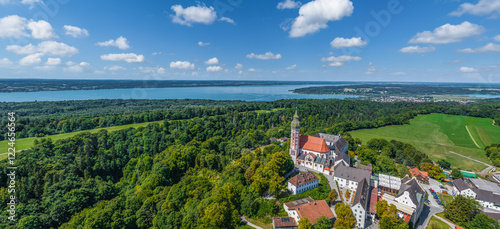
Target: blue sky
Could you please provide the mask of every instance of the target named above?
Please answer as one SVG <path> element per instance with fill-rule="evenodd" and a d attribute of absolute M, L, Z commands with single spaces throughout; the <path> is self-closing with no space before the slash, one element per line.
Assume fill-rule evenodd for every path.
<path fill-rule="evenodd" d="M 371 1 L 351 0 L 275 1 L 261 0 L 158 1 L 32 0 L 0 0 L 0 78 L 92 79 L 223 80 L 380 81 L 443 82 L 473 82 L 500 83 L 500 0 L 481 0 L 463 1 L 441 0 L 428 1 L 392 0 Z"/>

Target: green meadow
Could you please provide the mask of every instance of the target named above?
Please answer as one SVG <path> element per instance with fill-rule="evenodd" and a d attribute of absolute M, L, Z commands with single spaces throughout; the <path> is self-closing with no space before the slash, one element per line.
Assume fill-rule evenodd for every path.
<path fill-rule="evenodd" d="M 51 138 L 53 141 L 57 141 L 57 140 L 69 138 L 81 133 L 86 132 L 94 133 L 104 129 L 111 132 L 114 131 L 132 128 L 144 127 L 152 123 L 160 123 L 164 121 L 156 121 L 154 122 L 139 123 L 126 125 L 103 128 L 75 132 L 60 134 L 43 137 L 36 137 L 28 138 L 16 139 L 15 144 L 16 151 L 25 150 L 33 147 L 33 143 L 35 139 Z M 0 160 L 7 158 L 7 151 L 10 146 L 8 145 L 9 141 L 0 141 Z"/>
<path fill-rule="evenodd" d="M 453 167 L 457 167 L 467 170 L 479 171 L 487 167 L 485 165 L 456 155 L 449 152 L 454 152 L 486 163 L 491 164 L 489 160 L 485 155 L 483 150 L 485 146 L 494 143 L 500 143 L 500 127 L 492 125 L 493 119 L 441 114 L 431 114 L 429 115 L 422 115 L 415 118 L 407 125 L 391 126 L 374 129 L 367 129 L 354 131 L 350 132 L 353 137 L 358 138 L 365 142 L 373 138 L 383 138 L 389 140 L 393 139 L 412 144 L 419 150 L 428 154 L 434 160 L 444 159 L 449 161 Z"/>

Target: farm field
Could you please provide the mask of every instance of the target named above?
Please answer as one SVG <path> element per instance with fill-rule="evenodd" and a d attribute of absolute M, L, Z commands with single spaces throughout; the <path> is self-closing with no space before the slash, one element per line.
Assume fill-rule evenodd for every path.
<path fill-rule="evenodd" d="M 126 125 L 109 127 L 82 131 L 67 133 L 54 135 L 43 137 L 34 137 L 28 138 L 16 139 L 16 143 L 15 145 L 16 151 L 24 150 L 33 147 L 33 143 L 35 139 L 51 138 L 53 141 L 57 141 L 57 140 L 69 138 L 81 133 L 86 132 L 94 133 L 104 129 L 110 131 L 110 132 L 120 130 L 131 128 L 145 127 L 149 124 L 156 123 L 160 123 L 164 121 L 156 121 L 154 122 L 139 123 Z M 7 158 L 7 149 L 9 148 L 8 141 L 0 141 L 0 160 L 3 160 Z"/>
<path fill-rule="evenodd" d="M 396 140 L 412 144 L 419 150 L 427 154 L 434 160 L 445 159 L 451 163 L 453 167 L 459 167 L 466 170 L 479 171 L 487 167 L 485 165 L 456 155 L 450 152 L 454 152 L 489 164 L 491 163 L 484 153 L 483 148 L 487 145 L 494 143 L 496 138 L 500 143 L 500 127 L 492 126 L 493 120 L 485 118 L 478 118 L 472 117 L 441 114 L 430 114 L 416 117 L 407 125 L 382 127 L 382 128 L 352 131 L 351 135 L 356 138 L 360 138 L 364 143 L 373 138 L 383 138 L 389 140 Z"/>

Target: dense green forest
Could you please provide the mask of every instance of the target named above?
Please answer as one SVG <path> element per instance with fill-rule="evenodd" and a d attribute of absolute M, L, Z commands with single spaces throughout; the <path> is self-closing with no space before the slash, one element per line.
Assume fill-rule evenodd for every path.
<path fill-rule="evenodd" d="M 410 145 L 395 141 L 374 139 L 358 147 L 360 140 L 348 136 L 344 131 L 362 128 L 370 128 L 393 124 L 404 124 L 417 115 L 436 112 L 485 117 L 494 117 L 498 115 L 499 103 L 481 103 L 470 105 L 460 105 L 456 103 L 379 103 L 357 100 L 285 100 L 258 103 L 197 101 L 172 108 L 138 112 L 139 106 L 131 106 L 138 101 L 119 101 L 132 107 L 127 114 L 121 114 L 126 108 L 116 113 L 107 110 L 106 105 L 117 101 L 79 101 L 75 107 L 84 107 L 86 103 L 103 103 L 90 108 L 97 112 L 111 112 L 102 117 L 95 116 L 82 109 L 60 111 L 59 115 L 51 115 L 43 111 L 27 119 L 23 125 L 21 116 L 18 125 L 20 132 L 28 132 L 32 128 L 49 126 L 54 133 L 94 128 L 103 125 L 120 125 L 124 122 L 136 122 L 164 120 L 162 123 L 112 132 L 83 133 L 71 138 L 54 142 L 49 139 L 36 142 L 34 147 L 19 154 L 17 161 L 17 212 L 19 222 L 15 224 L 8 221 L 6 208 L 0 213 L 0 217 L 6 228 L 240 228 L 240 215 L 269 221 L 270 216 L 285 215 L 281 203 L 305 197 L 300 195 L 292 196 L 283 191 L 285 178 L 282 176 L 292 168 L 292 162 L 287 152 L 288 144 L 274 144 L 252 151 L 248 149 L 268 144 L 271 137 L 289 136 L 292 117 L 297 106 L 301 121 L 301 133 L 312 134 L 319 132 L 334 134 L 343 134 L 355 153 L 365 164 L 372 163 L 375 171 L 401 176 L 409 174 L 405 165 L 428 169 L 429 160 L 427 156 Z M 330 188 L 325 178 L 320 174 L 320 187 L 302 194 L 318 199 L 327 199 Z M 0 201 L 7 202 L 10 198 L 7 188 L 8 176 L 0 176 Z M 54 108 L 48 102 L 42 105 L 21 103 L 8 106 L 25 106 L 18 113 L 41 107 Z M 2 161 L 0 165 L 7 174 L 7 161 Z M 156 109 L 152 103 L 148 109 Z M 71 128 L 63 129 L 64 123 Z M 262 196 L 273 196 L 274 200 Z"/>
<path fill-rule="evenodd" d="M 435 95 L 458 95 L 477 94 L 500 95 L 500 85 L 496 84 L 472 85 L 442 85 L 436 86 L 413 84 L 409 85 L 405 84 L 386 84 L 382 85 L 372 84 L 364 84 L 362 85 L 352 85 L 330 86 L 316 86 L 296 89 L 292 92 L 302 94 L 337 94 L 352 95 L 375 96 L 398 96 L 409 97 Z"/>
<path fill-rule="evenodd" d="M 0 93 L 17 92 L 53 91 L 70 90 L 88 90 L 111 89 L 138 88 L 159 88 L 182 87 L 202 87 L 225 86 L 259 86 L 282 85 L 300 85 L 323 84 L 339 84 L 339 82 L 319 82 L 309 81 L 305 82 L 295 81 L 238 81 L 208 80 L 204 81 L 176 80 L 65 80 L 43 79 L 2 79 L 0 82 Z"/>
<path fill-rule="evenodd" d="M 489 118 L 496 119 L 496 124 L 500 124 L 500 100 L 493 100 L 464 105 L 456 103 L 409 103 L 405 102 L 389 103 L 377 103 L 360 100 L 344 100 L 329 99 L 325 100 L 281 100 L 269 102 L 218 101 L 200 100 L 99 100 L 77 101 L 45 102 L 0 103 L 0 110 L 7 111 L 0 114 L 0 125 L 5 126 L 8 121 L 6 117 L 7 112 L 16 112 L 17 118 L 17 138 L 37 137 L 127 124 L 166 120 L 176 120 L 246 112 L 251 111 L 277 109 L 272 112 L 276 118 L 289 115 L 291 111 L 286 109 L 300 106 L 303 111 L 302 117 L 311 117 L 312 125 L 307 127 L 312 131 L 320 130 L 324 128 L 336 128 L 332 132 L 346 131 L 364 128 L 373 128 L 388 125 L 395 125 L 407 123 L 412 118 L 419 114 L 441 113 Z M 6 139 L 6 129 L 2 128 L 0 132 L 0 140 Z"/>

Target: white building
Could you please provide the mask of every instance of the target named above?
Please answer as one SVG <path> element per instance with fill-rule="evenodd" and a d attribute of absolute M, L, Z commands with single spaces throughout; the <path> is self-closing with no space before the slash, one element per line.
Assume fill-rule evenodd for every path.
<path fill-rule="evenodd" d="M 476 194 L 476 198 L 481 205 L 485 208 L 488 208 L 493 210 L 500 211 L 500 194 L 491 192 L 486 190 L 474 189 L 474 191 L 477 195 Z"/>
<path fill-rule="evenodd" d="M 425 190 L 421 187 L 415 177 L 401 184 L 400 188 L 397 195 L 395 197 L 388 194 L 383 194 L 382 199 L 387 201 L 389 205 L 395 205 L 399 213 L 403 214 L 403 219 L 406 223 L 411 222 L 415 225 L 419 218 L 422 212 L 424 204 L 425 194 Z"/>
<path fill-rule="evenodd" d="M 358 184 L 364 179 L 368 182 L 370 180 L 371 172 L 367 170 L 349 167 L 342 163 L 341 163 L 334 167 L 334 180 L 337 181 L 338 185 L 342 188 L 347 188 L 353 191 L 354 191 L 358 188 Z"/>
<path fill-rule="evenodd" d="M 460 195 L 468 197 L 472 197 L 475 198 L 477 194 L 473 191 L 471 187 L 462 179 L 457 179 L 453 181 L 453 188 L 455 192 L 456 195 Z"/>
<path fill-rule="evenodd" d="M 310 221 L 313 227 L 319 217 L 324 216 L 332 222 L 335 217 L 333 213 L 328 205 L 325 200 L 316 201 L 309 197 L 302 199 L 298 200 L 289 202 L 282 204 L 289 217 L 292 217 L 297 223 L 302 218 L 306 217 Z"/>
<path fill-rule="evenodd" d="M 369 206 L 368 207 L 369 196 L 370 194 L 369 189 L 370 185 L 369 184 L 364 177 L 361 182 L 359 184 L 357 188 L 355 196 L 352 204 L 352 208 L 353 214 L 356 219 L 356 227 L 359 228 L 365 228 L 366 217 Z"/>
<path fill-rule="evenodd" d="M 318 187 L 319 182 L 318 184 L 319 180 L 312 172 L 309 172 L 305 173 L 299 174 L 289 179 L 287 188 L 295 195 L 317 187 Z"/>
<path fill-rule="evenodd" d="M 378 186 L 382 191 L 386 192 L 395 193 L 399 192 L 401 185 L 401 179 L 398 177 L 391 176 L 383 174 L 378 174 Z"/>
<path fill-rule="evenodd" d="M 290 150 L 289 153 L 294 163 L 311 169 L 327 175 L 333 175 L 333 167 L 340 163 L 350 165 L 350 158 L 347 154 L 349 145 L 347 141 L 340 136 L 321 133 L 319 133 L 313 136 L 301 135 L 300 132 L 300 124 L 298 115 L 296 111 L 291 124 Z"/>

